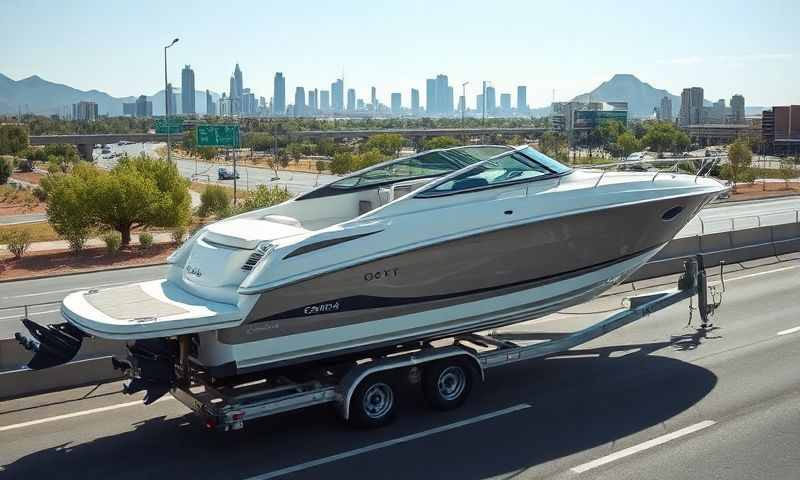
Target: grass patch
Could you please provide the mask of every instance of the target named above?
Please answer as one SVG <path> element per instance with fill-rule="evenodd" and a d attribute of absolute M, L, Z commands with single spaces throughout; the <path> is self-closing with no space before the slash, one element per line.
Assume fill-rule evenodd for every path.
<path fill-rule="evenodd" d="M 60 239 L 58 235 L 47 222 L 38 222 L 36 223 L 31 223 L 15 225 L 0 225 L 0 237 L 4 233 L 14 231 L 26 231 L 30 233 L 32 242 L 36 242 L 56 240 Z"/>
<path fill-rule="evenodd" d="M 39 201 L 29 189 L 18 189 L 8 185 L 0 185 L 0 203 L 23 205 L 35 205 L 39 203 Z"/>

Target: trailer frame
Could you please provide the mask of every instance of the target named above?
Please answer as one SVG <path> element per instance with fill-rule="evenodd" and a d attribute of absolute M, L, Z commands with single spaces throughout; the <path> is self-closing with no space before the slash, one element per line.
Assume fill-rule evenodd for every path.
<path fill-rule="evenodd" d="M 309 368 L 307 379 L 299 381 L 284 377 L 266 378 L 239 385 L 218 385 L 204 372 L 176 365 L 184 374 L 183 381 L 170 390 L 173 396 L 201 417 L 207 427 L 225 431 L 244 428 L 244 421 L 323 404 L 334 404 L 340 416 L 347 421 L 353 418 L 354 397 L 367 378 L 379 378 L 383 389 L 391 382 L 383 377 L 402 378 L 413 384 L 420 383 L 424 370 L 433 365 L 443 366 L 454 365 L 467 373 L 468 381 L 485 380 L 486 370 L 560 353 L 604 335 L 677 303 L 697 295 L 702 328 L 709 327 L 709 316 L 720 304 L 708 302 L 707 278 L 702 257 L 698 255 L 685 261 L 685 271 L 672 290 L 627 297 L 623 301 L 624 309 L 599 322 L 572 333 L 532 345 L 522 346 L 510 341 L 476 333 L 454 336 L 450 345 L 438 346 L 431 342 L 424 342 L 408 350 L 361 360 L 340 371 L 316 365 Z M 438 402 L 439 409 L 456 408 L 464 399 L 459 398 L 457 402 Z M 377 426 L 388 422 L 391 418 L 381 419 L 365 426 Z"/>

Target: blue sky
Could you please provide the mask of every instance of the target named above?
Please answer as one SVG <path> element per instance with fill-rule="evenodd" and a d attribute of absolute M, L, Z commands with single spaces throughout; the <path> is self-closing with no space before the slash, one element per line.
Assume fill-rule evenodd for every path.
<path fill-rule="evenodd" d="M 747 105 L 800 104 L 800 1 L 670 1 L 660 2 L 590 1 L 416 1 L 233 1 L 74 1 L 4 0 L 0 22 L 0 72 L 16 80 L 33 74 L 81 89 L 97 88 L 116 96 L 150 94 L 163 87 L 163 46 L 176 36 L 182 40 L 169 53 L 169 73 L 172 83 L 179 84 L 181 66 L 188 63 L 196 70 L 196 88 L 226 91 L 235 62 L 240 62 L 246 86 L 269 99 L 275 70 L 285 72 L 287 97 L 292 97 L 295 86 L 325 89 L 344 71 L 346 88 L 356 88 L 359 97 L 369 98 L 369 87 L 376 84 L 381 101 L 388 104 L 391 91 L 402 91 L 404 104 L 409 104 L 409 88 L 419 88 L 424 103 L 424 79 L 445 72 L 459 93 L 461 81 L 471 81 L 467 89 L 468 106 L 473 103 L 481 80 L 490 80 L 500 92 L 514 92 L 517 84 L 527 85 L 530 106 L 548 105 L 555 89 L 556 99 L 564 100 L 591 89 L 616 73 L 631 73 L 654 86 L 678 94 L 684 86 L 703 86 L 708 99 L 729 98 L 735 93 L 745 94 Z"/>

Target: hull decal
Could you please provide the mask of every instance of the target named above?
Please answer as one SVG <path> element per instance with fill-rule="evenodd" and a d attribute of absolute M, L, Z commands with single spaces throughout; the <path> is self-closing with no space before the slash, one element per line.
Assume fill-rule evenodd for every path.
<path fill-rule="evenodd" d="M 608 261 L 570 271 L 547 276 L 528 279 L 511 283 L 452 293 L 414 297 L 384 297 L 364 295 L 358 295 L 333 299 L 321 304 L 306 305 L 256 320 L 250 323 L 257 323 L 294 318 L 300 318 L 327 313 L 382 308 L 429 302 L 479 294 L 500 290 L 555 281 L 559 281 L 592 272 L 627 260 L 659 247 L 659 245 L 654 245 L 639 251 Z"/>
<path fill-rule="evenodd" d="M 331 246 L 368 236 L 381 232 L 379 231 L 375 231 L 373 232 L 365 233 L 351 236 L 332 239 L 322 241 L 302 246 L 294 250 L 282 258 L 287 259 L 308 253 Z"/>

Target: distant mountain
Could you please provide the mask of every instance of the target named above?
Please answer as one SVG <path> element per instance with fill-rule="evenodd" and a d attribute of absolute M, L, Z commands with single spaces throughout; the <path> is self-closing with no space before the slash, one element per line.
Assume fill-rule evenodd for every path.
<path fill-rule="evenodd" d="M 621 101 L 628 102 L 629 116 L 633 118 L 649 117 L 653 114 L 654 108 L 659 107 L 662 97 L 667 96 L 671 99 L 673 115 L 677 115 L 680 109 L 681 100 L 679 96 L 673 94 L 663 89 L 656 89 L 649 84 L 640 80 L 632 74 L 615 74 L 611 79 L 605 82 L 590 92 L 577 96 L 572 100 L 581 102 L 596 101 Z M 706 102 L 709 106 L 711 102 Z"/>
<path fill-rule="evenodd" d="M 609 80 L 605 82 L 590 92 L 577 96 L 572 100 L 581 102 L 596 101 L 623 101 L 628 102 L 629 116 L 633 118 L 646 118 L 652 116 L 655 108 L 660 107 L 661 98 L 668 96 L 672 103 L 672 113 L 675 117 L 680 113 L 681 97 L 673 94 L 663 89 L 656 89 L 649 84 L 640 80 L 632 74 L 616 74 Z M 746 106 L 745 111 L 746 115 L 755 115 L 760 114 L 764 107 L 756 106 Z M 704 99 L 704 106 L 711 106 L 712 102 Z"/>
<path fill-rule="evenodd" d="M 16 81 L 0 73 L 0 114 L 14 114 L 21 111 L 44 115 L 64 113 L 64 107 L 71 109 L 71 105 L 80 101 L 92 101 L 98 103 L 98 110 L 101 115 L 117 116 L 122 115 L 123 108 L 121 104 L 135 101 L 136 96 L 122 97 L 114 97 L 104 92 L 96 90 L 83 91 L 64 85 L 45 80 L 36 75 Z M 162 89 L 154 95 L 147 97 L 153 104 L 154 115 L 164 115 L 164 95 Z M 206 108 L 205 91 L 195 91 L 195 98 L 196 108 L 199 114 L 205 114 Z M 219 95 L 211 91 L 213 100 L 218 101 Z M 175 93 L 180 93 L 180 89 L 175 89 Z M 177 105 L 180 109 L 180 97 Z"/>

